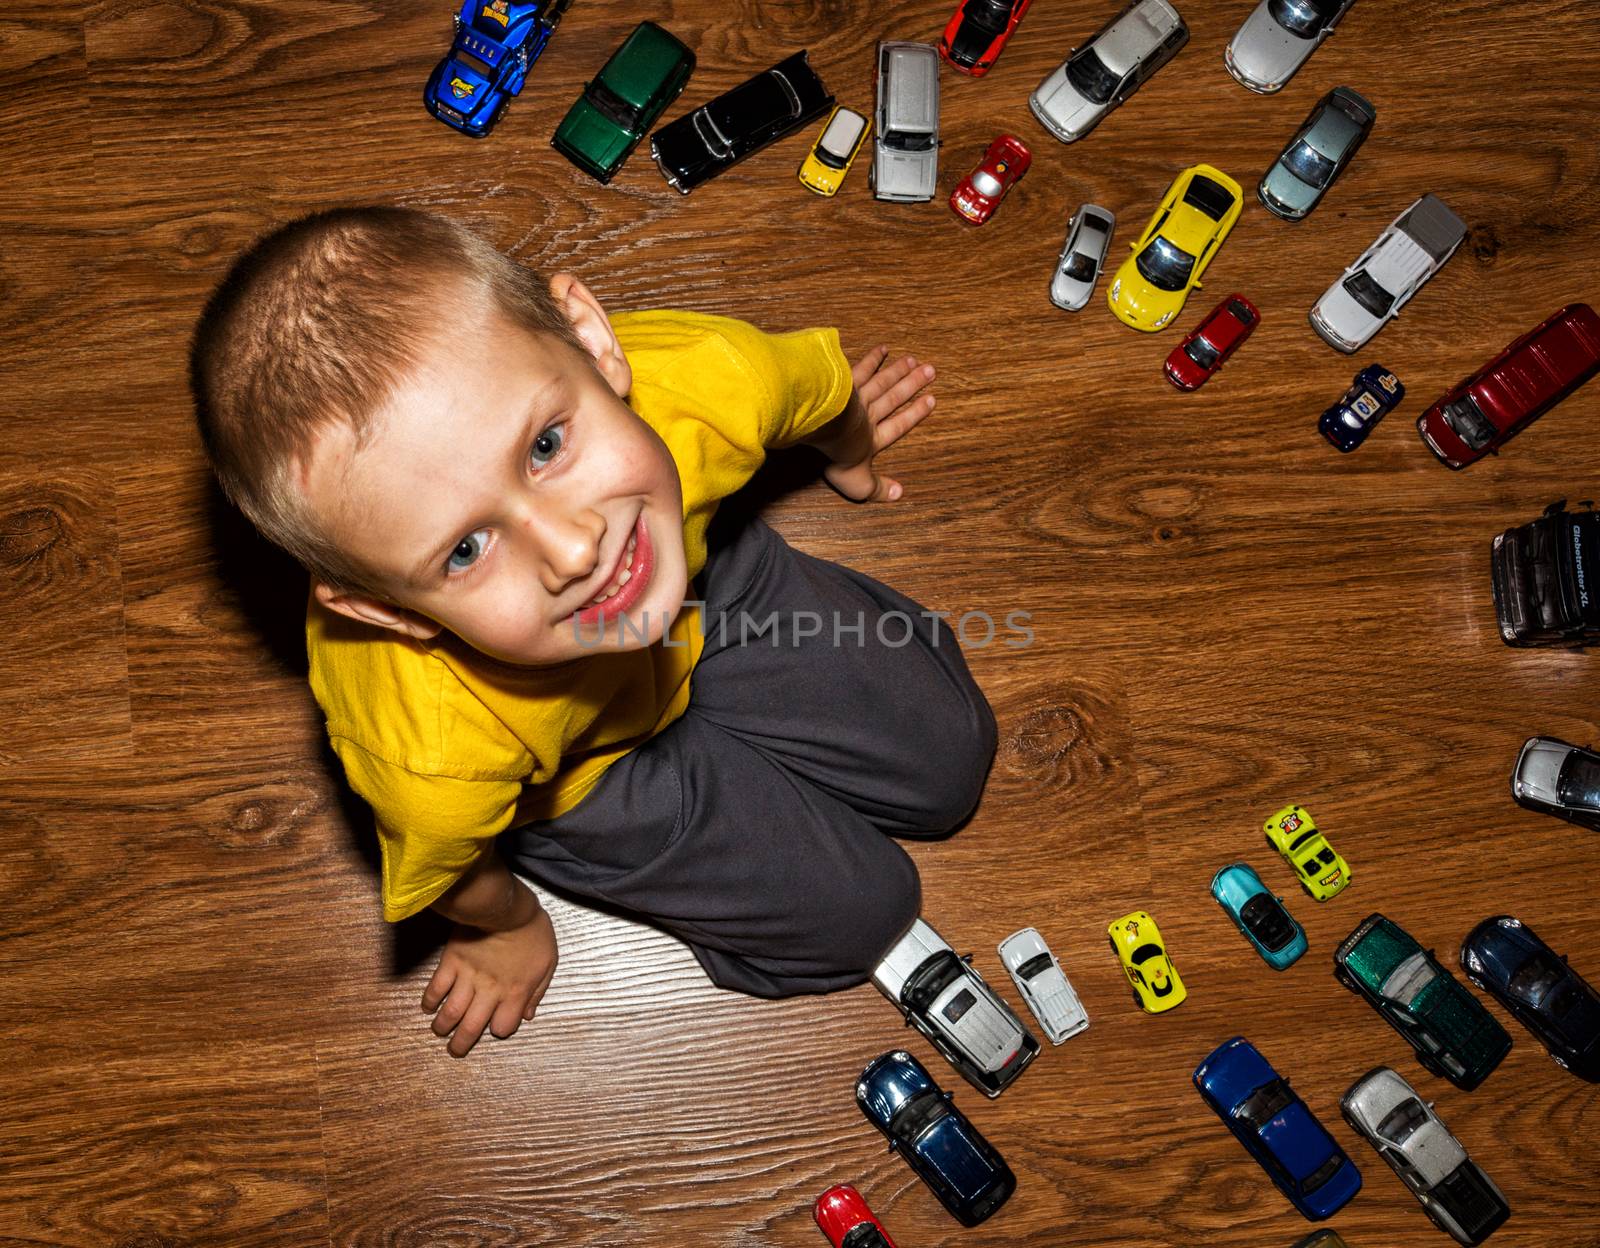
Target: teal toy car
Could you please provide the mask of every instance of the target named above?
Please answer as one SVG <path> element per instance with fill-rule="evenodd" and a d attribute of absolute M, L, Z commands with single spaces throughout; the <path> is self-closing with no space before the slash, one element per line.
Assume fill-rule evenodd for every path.
<path fill-rule="evenodd" d="M 695 66 L 695 56 L 687 46 L 655 22 L 643 21 L 633 30 L 572 105 L 552 138 L 552 146 L 580 169 L 607 184 L 655 122 L 683 90 Z"/>
<path fill-rule="evenodd" d="M 1280 898 L 1267 889 L 1256 872 L 1247 863 L 1237 862 L 1220 869 L 1212 879 L 1211 894 L 1263 959 L 1276 970 L 1285 970 L 1306 952 L 1308 944 L 1303 928 L 1287 911 Z"/>

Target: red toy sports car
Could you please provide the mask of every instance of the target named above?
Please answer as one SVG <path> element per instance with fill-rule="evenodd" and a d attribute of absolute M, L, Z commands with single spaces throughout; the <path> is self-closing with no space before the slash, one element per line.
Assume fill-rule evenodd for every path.
<path fill-rule="evenodd" d="M 1170 354 L 1165 365 L 1165 373 L 1169 381 L 1180 390 L 1193 391 L 1205 383 L 1253 331 L 1261 318 L 1255 306 L 1241 294 L 1233 293 L 1226 297 Z"/>
<path fill-rule="evenodd" d="M 841 1248 L 848 1242 L 849 1248 L 895 1248 L 894 1243 L 853 1186 L 837 1184 L 823 1193 L 815 1202 L 814 1215 L 819 1226 L 835 1248 Z"/>
<path fill-rule="evenodd" d="M 960 0 L 956 10 L 946 27 L 939 44 L 940 55 L 954 68 L 975 77 L 983 76 L 993 66 L 1016 27 L 1030 6 L 1032 0 Z"/>
<path fill-rule="evenodd" d="M 990 218 L 1007 192 L 1022 176 L 1031 165 L 1031 152 L 1018 138 L 1003 133 L 991 143 L 978 167 L 958 184 L 950 197 L 950 206 L 957 215 L 974 224 L 982 224 Z"/>

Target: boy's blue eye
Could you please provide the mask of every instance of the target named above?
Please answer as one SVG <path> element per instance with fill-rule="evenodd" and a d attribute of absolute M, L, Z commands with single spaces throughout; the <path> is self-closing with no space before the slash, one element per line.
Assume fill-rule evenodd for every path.
<path fill-rule="evenodd" d="M 542 467 L 549 463 L 560 451 L 565 439 L 564 422 L 552 425 L 541 433 L 534 441 L 530 453 L 530 458 L 535 467 Z"/>
<path fill-rule="evenodd" d="M 452 551 L 447 562 L 448 570 L 459 571 L 471 566 L 481 555 L 486 544 L 486 530 L 479 530 L 462 539 Z"/>

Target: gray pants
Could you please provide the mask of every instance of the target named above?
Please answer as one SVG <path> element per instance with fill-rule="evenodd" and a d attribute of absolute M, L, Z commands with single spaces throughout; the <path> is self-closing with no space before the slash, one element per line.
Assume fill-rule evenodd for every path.
<path fill-rule="evenodd" d="M 708 562 L 696 585 L 704 602 L 706 646 L 691 679 L 691 703 L 678 721 L 614 763 L 580 805 L 553 820 L 525 824 L 502 834 L 500 849 L 514 872 L 645 920 L 683 939 L 716 984 L 765 998 L 828 991 L 860 983 L 920 912 L 920 880 L 906 852 L 887 835 L 929 838 L 947 834 L 972 813 L 996 748 L 995 720 L 946 623 L 924 617 L 922 607 L 862 573 L 795 551 L 764 522 L 724 509 L 712 524 Z"/>

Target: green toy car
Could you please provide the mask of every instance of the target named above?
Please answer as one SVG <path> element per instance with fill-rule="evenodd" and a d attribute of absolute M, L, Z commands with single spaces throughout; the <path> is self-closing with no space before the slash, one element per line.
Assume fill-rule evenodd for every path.
<path fill-rule="evenodd" d="M 634 29 L 572 105 L 552 138 L 552 146 L 580 169 L 607 184 L 654 123 L 683 90 L 696 64 L 693 52 L 672 34 L 653 22 L 643 21 Z"/>
<path fill-rule="evenodd" d="M 1414 1048 L 1423 1067 L 1466 1091 L 1476 1087 L 1501 1061 L 1513 1045 L 1510 1036 L 1467 989 L 1398 925 L 1378 913 L 1365 919 L 1334 953 L 1335 975 L 1339 982 L 1368 1001 Z"/>

